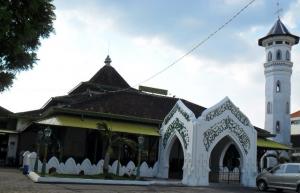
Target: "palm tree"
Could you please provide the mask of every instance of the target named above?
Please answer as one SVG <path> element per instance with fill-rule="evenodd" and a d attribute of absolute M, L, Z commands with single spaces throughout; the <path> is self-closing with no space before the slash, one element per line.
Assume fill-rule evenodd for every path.
<path fill-rule="evenodd" d="M 117 172 L 116 170 L 117 175 L 119 175 L 120 167 L 121 150 L 121 148 L 125 146 L 126 145 L 133 150 L 136 151 L 136 146 L 137 146 L 136 142 L 132 140 L 125 137 L 117 136 L 112 140 L 112 143 L 111 141 L 112 146 L 117 146 L 118 154 L 118 159 Z"/>
<path fill-rule="evenodd" d="M 103 133 L 107 141 L 107 147 L 104 160 L 103 171 L 105 178 L 108 174 L 108 172 L 109 166 L 108 168 L 110 157 L 110 156 L 112 153 L 113 152 L 111 144 L 112 136 L 112 129 L 108 127 L 106 123 L 104 122 L 100 122 L 102 123 L 98 123 L 97 126 L 98 129 L 103 131 Z"/>
<path fill-rule="evenodd" d="M 104 177 L 108 177 L 109 164 L 111 155 L 114 153 L 114 147 L 118 147 L 118 160 L 117 171 L 117 175 L 119 175 L 119 169 L 121 153 L 121 148 L 125 145 L 126 145 L 134 150 L 136 150 L 136 142 L 132 140 L 125 137 L 122 137 L 112 132 L 112 129 L 108 127 L 106 123 L 104 122 L 102 122 L 97 124 L 98 129 L 103 131 L 103 133 L 107 141 L 107 147 L 105 155 L 103 169 Z"/>

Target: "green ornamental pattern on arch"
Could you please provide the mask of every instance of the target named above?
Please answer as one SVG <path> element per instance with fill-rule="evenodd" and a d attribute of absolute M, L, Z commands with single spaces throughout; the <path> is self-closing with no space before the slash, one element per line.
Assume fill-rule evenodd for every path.
<path fill-rule="evenodd" d="M 165 119 L 164 124 L 167 124 L 173 116 L 177 111 L 181 113 L 184 118 L 188 121 L 190 121 L 190 118 L 187 112 L 186 112 L 177 104 L 176 104 L 169 114 L 167 116 Z"/>
<path fill-rule="evenodd" d="M 227 110 L 231 111 L 231 112 L 242 124 L 246 126 L 250 126 L 250 122 L 248 118 L 235 106 L 234 105 L 231 101 L 228 100 L 218 108 L 210 112 L 206 115 L 205 120 L 208 121 L 212 120 L 216 117 L 220 115 L 225 111 Z"/>
<path fill-rule="evenodd" d="M 248 136 L 244 130 L 236 123 L 230 117 L 226 117 L 228 118 L 224 119 L 218 123 L 217 123 L 211 127 L 211 128 L 204 132 L 203 141 L 203 142 L 207 152 L 214 141 L 223 131 L 228 130 L 233 133 L 237 137 L 243 148 L 246 154 L 248 154 L 248 150 L 250 149 L 250 140 Z"/>
<path fill-rule="evenodd" d="M 184 147 L 186 150 L 189 143 L 189 140 L 188 131 L 184 125 L 183 121 L 182 123 L 177 117 L 167 128 L 163 138 L 163 144 L 164 148 L 165 148 L 169 139 L 173 134 L 176 130 L 179 133 L 182 139 L 184 144 Z"/>

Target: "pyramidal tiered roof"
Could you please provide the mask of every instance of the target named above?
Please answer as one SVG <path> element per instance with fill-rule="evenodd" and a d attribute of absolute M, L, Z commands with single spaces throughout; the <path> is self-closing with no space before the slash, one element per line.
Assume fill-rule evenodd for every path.
<path fill-rule="evenodd" d="M 266 36 L 258 40 L 260 41 L 258 42 L 261 47 L 262 45 L 263 40 L 267 39 L 271 37 L 278 36 L 287 36 L 291 37 L 295 39 L 295 43 L 296 45 L 299 41 L 299 37 L 290 33 L 289 31 L 279 18 L 278 19 L 270 30 Z"/>
<path fill-rule="evenodd" d="M 130 121 L 137 121 L 136 119 L 142 119 L 144 123 L 148 119 L 147 123 L 156 124 L 161 124 L 165 117 L 175 105 L 179 98 L 151 94 L 140 91 L 129 86 L 129 85 L 115 69 L 110 65 L 111 61 L 108 55 L 105 61 L 105 65 L 88 81 L 81 84 L 71 91 L 68 95 L 62 96 L 54 97 L 41 109 L 29 112 L 17 113 L 21 115 L 31 116 L 37 119 L 49 116 L 56 113 L 69 113 L 73 115 L 79 113 L 81 116 L 86 113 L 89 117 L 92 113 L 101 114 L 96 116 L 112 115 L 110 118 L 117 116 L 116 115 L 129 118 L 135 118 Z M 183 99 L 179 99 L 195 114 L 196 118 L 201 115 L 206 108 Z M 255 128 L 259 133 L 259 135 L 268 135 L 268 132 L 256 127 Z M 109 90 L 106 88 L 112 88 Z"/>
<path fill-rule="evenodd" d="M 88 82 L 94 84 L 105 85 L 114 87 L 119 88 L 129 88 L 130 86 L 116 70 L 110 65 L 111 61 L 110 57 L 108 55 L 107 58 L 105 60 L 105 66 L 98 71 Z"/>
<path fill-rule="evenodd" d="M 271 29 L 267 35 L 291 35 L 291 34 L 285 26 L 281 21 L 282 20 L 278 19 Z"/>
<path fill-rule="evenodd" d="M 115 69 L 111 65 L 111 60 L 109 56 L 105 60 L 105 65 L 88 81 L 81 83 L 67 95 L 63 96 L 53 97 L 38 113 L 42 114 L 52 108 L 61 109 L 65 109 L 73 111 L 90 112 L 110 114 L 125 116 L 130 116 L 139 118 L 157 120 L 162 121 L 169 111 L 171 110 L 178 100 L 178 98 L 151 94 L 143 92 L 131 87 Z M 181 99 L 184 104 L 194 112 L 197 117 L 206 109 L 205 108 L 185 100 Z"/>
<path fill-rule="evenodd" d="M 105 64 L 89 81 L 83 82 L 82 82 L 76 87 L 69 92 L 70 95 L 86 92 L 87 90 L 99 92 L 103 92 L 109 90 L 115 90 L 131 88 L 130 86 L 120 74 L 110 65 L 112 61 L 108 55 L 104 62 Z"/>

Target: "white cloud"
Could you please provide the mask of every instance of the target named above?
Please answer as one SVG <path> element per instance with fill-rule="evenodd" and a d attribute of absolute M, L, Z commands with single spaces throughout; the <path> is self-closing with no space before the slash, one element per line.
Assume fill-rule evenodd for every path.
<path fill-rule="evenodd" d="M 56 35 L 52 35 L 49 39 L 43 41 L 42 46 L 39 51 L 40 62 L 33 70 L 19 74 L 18 79 L 11 90 L 0 95 L 1 105 L 13 111 L 21 111 L 39 108 L 51 97 L 65 94 L 81 81 L 86 81 L 103 66 L 103 62 L 108 52 L 108 42 L 111 42 L 110 51 L 112 65 L 132 86 L 149 77 L 163 68 L 169 65 L 186 52 L 160 36 L 154 35 L 145 36 L 141 34 L 137 36 L 133 36 L 119 29 L 120 15 L 108 13 L 98 7 L 93 9 L 83 7 L 82 9 L 57 11 L 57 19 L 55 23 Z M 232 53 L 232 61 L 219 61 L 216 54 L 216 58 L 207 58 L 196 52 L 188 56 L 159 76 L 144 84 L 145 85 L 168 89 L 172 94 L 206 107 L 214 105 L 226 96 L 230 97 L 237 106 L 249 117 L 253 124 L 263 127 L 264 115 L 264 85 L 263 70 L 264 50 L 257 46 L 257 33 L 265 34 L 269 30 L 265 26 L 252 26 L 246 31 L 237 33 L 236 43 L 244 43 L 246 48 L 237 53 Z M 299 54 L 295 54 L 295 69 L 292 92 L 294 101 L 300 98 L 300 91 L 294 91 L 298 80 L 297 75 L 300 71 L 298 67 L 300 63 Z M 192 26 L 200 25 L 192 19 L 182 20 L 183 24 Z M 228 3 L 237 4 L 241 1 L 226 1 Z M 219 52 L 220 48 L 216 47 L 215 52 Z M 299 49 L 295 49 L 294 53 L 299 53 Z M 230 63 L 223 66 L 223 62 Z"/>
<path fill-rule="evenodd" d="M 181 27 L 188 28 L 192 28 L 201 27 L 203 23 L 202 22 L 199 18 L 187 17 L 185 17 L 181 19 L 180 18 L 179 23 L 183 26 Z"/>
<path fill-rule="evenodd" d="M 299 9 L 300 11 L 300 0 L 295 1 L 297 2 L 291 3 L 291 4 L 289 8 L 285 14 L 284 13 L 283 20 L 284 22 L 289 28 L 294 29 L 299 25 L 300 14 Z"/>

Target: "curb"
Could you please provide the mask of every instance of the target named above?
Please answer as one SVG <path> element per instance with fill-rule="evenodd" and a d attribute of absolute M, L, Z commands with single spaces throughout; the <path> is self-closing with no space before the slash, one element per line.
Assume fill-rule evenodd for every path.
<path fill-rule="evenodd" d="M 156 180 L 147 181 L 129 180 L 112 180 L 96 179 L 92 179 L 72 178 L 68 178 L 48 177 L 42 177 L 37 174 L 34 172 L 29 172 L 28 176 L 32 181 L 36 183 L 40 183 L 67 184 L 88 184 L 109 185 L 125 185 L 146 186 L 157 185 L 164 186 L 168 185 L 177 186 L 185 186 L 180 182 L 182 181 L 175 181 L 175 182 Z"/>

